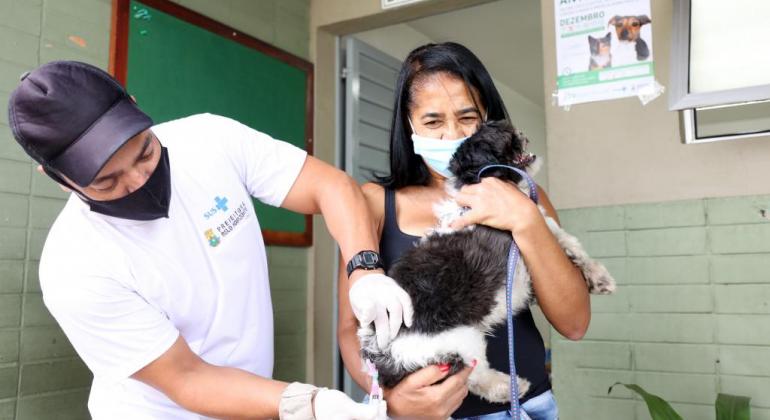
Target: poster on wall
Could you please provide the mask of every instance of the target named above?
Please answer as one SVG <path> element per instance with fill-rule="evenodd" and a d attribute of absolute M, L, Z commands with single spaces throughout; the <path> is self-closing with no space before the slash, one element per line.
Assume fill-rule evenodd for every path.
<path fill-rule="evenodd" d="M 652 94 L 655 88 L 652 41 L 652 20 L 650 0 L 555 0 L 557 68 L 557 98 L 559 106 L 567 106 L 575 104 L 635 96 L 643 97 Z"/>

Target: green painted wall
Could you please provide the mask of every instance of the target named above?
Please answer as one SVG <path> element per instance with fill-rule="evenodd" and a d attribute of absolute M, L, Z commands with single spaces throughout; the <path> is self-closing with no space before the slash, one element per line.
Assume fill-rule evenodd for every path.
<path fill-rule="evenodd" d="M 593 317 L 588 333 L 581 342 L 570 342 L 552 331 L 554 388 L 564 419 L 650 419 L 644 404 L 625 390 L 617 389 L 607 396 L 608 387 L 618 381 L 638 384 L 670 401 L 685 419 L 714 419 L 713 402 L 718 392 L 750 396 L 752 400 L 752 420 L 770 419 L 770 252 L 770 220 L 762 216 L 761 210 L 770 209 L 770 195 L 765 195 L 572 209 L 559 211 L 564 227 L 579 237 L 591 255 L 601 259 L 618 280 L 619 290 L 614 296 L 592 296 Z"/>
<path fill-rule="evenodd" d="M 306 381 L 307 324 L 306 320 L 307 312 L 307 306 L 308 252 L 306 248 L 279 247 L 268 247 L 268 258 L 270 274 L 270 280 L 274 314 L 275 338 L 275 355 L 274 378 L 289 381 Z"/>
<path fill-rule="evenodd" d="M 73 59 L 88 62 L 103 68 L 107 68 L 111 9 L 110 0 L 0 0 L 0 419 L 42 419 L 46 418 L 69 419 L 88 418 L 86 403 L 91 376 L 43 305 L 37 277 L 39 256 L 49 227 L 63 205 L 66 197 L 48 178 L 36 173 L 33 165 L 13 139 L 7 124 L 7 98 L 23 72 L 54 59 Z M 301 381 L 306 375 L 306 366 L 308 249 L 270 247 L 268 251 L 276 326 L 276 378 Z M 179 0 L 181 4 L 302 57 L 308 58 L 309 0 L 273 0 L 257 1 L 239 0 L 197 1 Z"/>

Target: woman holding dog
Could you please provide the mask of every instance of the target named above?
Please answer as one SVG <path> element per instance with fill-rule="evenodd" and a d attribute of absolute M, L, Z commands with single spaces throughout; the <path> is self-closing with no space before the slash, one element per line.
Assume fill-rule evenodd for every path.
<path fill-rule="evenodd" d="M 470 50 L 456 43 L 427 44 L 412 51 L 403 64 L 398 78 L 390 144 L 390 175 L 362 187 L 377 224 L 383 261 L 386 269 L 437 223 L 432 206 L 447 197 L 445 189 L 449 160 L 459 144 L 487 120 L 510 120 L 502 100 L 483 64 Z M 549 230 L 536 205 L 513 185 L 488 176 L 479 184 L 463 187 L 454 199 L 460 204 L 471 209 L 451 227 L 458 229 L 471 224 L 482 224 L 511 232 L 531 273 L 533 290 L 539 305 L 551 325 L 565 337 L 577 341 L 585 334 L 590 320 L 590 302 L 586 285 L 579 271 L 568 259 Z M 507 404 L 489 403 L 468 392 L 465 384 L 471 367 L 448 377 L 449 366 L 429 366 L 412 374 L 392 389 L 384 390 L 390 417 L 502 419 L 510 418 Z M 519 400 L 531 420 L 551 420 L 559 418 L 545 366 L 544 344 L 528 309 L 516 315 L 514 323 L 517 373 L 532 383 L 529 392 Z M 345 287 L 340 287 L 339 340 L 345 365 L 358 384 L 367 389 L 369 379 L 361 368 L 356 322 Z M 508 373 L 507 325 L 497 326 L 488 340 L 487 356 L 493 368 Z M 549 216 L 559 221 L 547 194 L 538 187 L 540 201 Z M 345 271 L 341 270 L 341 285 L 345 284 Z"/>

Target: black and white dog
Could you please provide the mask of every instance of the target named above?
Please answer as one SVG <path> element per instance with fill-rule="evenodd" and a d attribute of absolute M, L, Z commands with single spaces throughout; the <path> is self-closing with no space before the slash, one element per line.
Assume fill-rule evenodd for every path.
<path fill-rule="evenodd" d="M 454 231 L 448 225 L 464 211 L 451 199 L 435 206 L 440 224 L 415 247 L 404 253 L 387 273 L 411 296 L 414 308 L 413 326 L 403 329 L 385 349 L 378 348 L 374 329 L 370 326 L 360 328 L 358 334 L 362 348 L 361 355 L 376 365 L 381 383 L 384 387 L 393 387 L 407 375 L 430 364 L 449 364 L 453 374 L 476 359 L 477 363 L 467 382 L 470 391 L 492 402 L 507 402 L 511 399 L 509 374 L 492 369 L 486 358 L 486 335 L 506 319 L 506 274 L 508 253 L 511 242 L 511 233 L 480 225 Z M 454 177 L 447 181 L 450 197 L 463 185 L 477 183 L 479 171 L 489 164 L 511 165 L 534 174 L 540 162 L 525 151 L 527 139 L 507 122 L 486 123 L 457 149 L 449 165 Z M 591 294 L 609 294 L 615 290 L 615 281 L 602 265 L 590 259 L 577 240 L 559 227 L 554 220 L 546 216 L 547 224 L 570 259 L 582 272 Z M 532 299 L 530 276 L 521 258 L 515 269 L 516 274 L 512 300 L 514 314 L 528 306 Z M 521 176 L 508 168 L 491 168 L 483 172 L 483 177 L 492 176 L 518 184 L 524 191 L 528 191 Z M 527 393 L 529 382 L 517 377 L 520 397 Z"/>

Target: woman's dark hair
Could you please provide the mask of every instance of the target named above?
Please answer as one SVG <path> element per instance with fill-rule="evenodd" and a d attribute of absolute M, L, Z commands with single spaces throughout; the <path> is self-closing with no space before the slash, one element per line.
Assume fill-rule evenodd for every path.
<path fill-rule="evenodd" d="M 413 50 L 403 62 L 396 84 L 396 95 L 390 133 L 390 174 L 386 176 L 376 176 L 376 182 L 384 187 L 395 189 L 411 185 L 428 185 L 430 181 L 430 173 L 425 163 L 414 151 L 411 139 L 412 131 L 408 121 L 410 105 L 412 101 L 412 84 L 424 77 L 439 73 L 446 73 L 464 80 L 466 85 L 475 89 L 487 113 L 487 120 L 505 120 L 510 122 L 503 102 L 488 72 L 479 59 L 466 47 L 454 42 L 424 45 Z"/>

